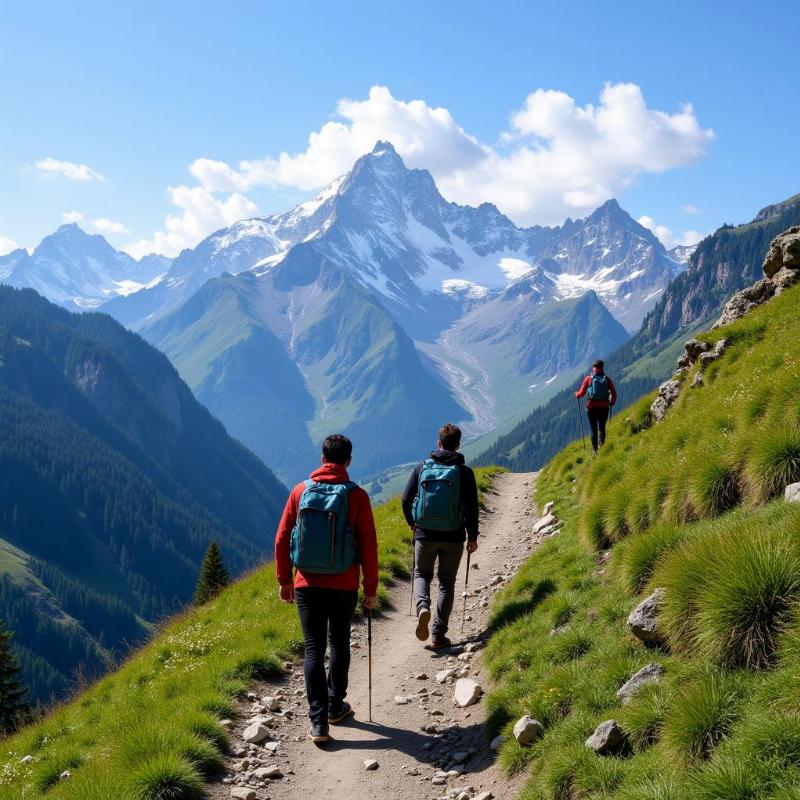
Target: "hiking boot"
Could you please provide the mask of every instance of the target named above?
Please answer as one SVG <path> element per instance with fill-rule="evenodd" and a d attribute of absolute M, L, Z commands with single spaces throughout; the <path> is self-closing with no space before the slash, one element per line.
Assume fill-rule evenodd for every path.
<path fill-rule="evenodd" d="M 328 722 L 322 721 L 312 722 L 311 727 L 306 736 L 315 744 L 323 744 L 329 741 L 329 727 Z"/>
<path fill-rule="evenodd" d="M 328 720 L 331 725 L 337 725 L 354 713 L 350 704 L 344 701 L 329 706 L 329 715 Z"/>
<path fill-rule="evenodd" d="M 429 626 L 431 615 L 430 609 L 424 607 L 418 611 L 418 622 L 415 633 L 418 640 L 425 641 L 429 638 Z"/>
<path fill-rule="evenodd" d="M 430 647 L 431 649 L 436 650 L 452 647 L 452 641 L 444 635 L 438 636 L 435 635 L 432 640 Z"/>

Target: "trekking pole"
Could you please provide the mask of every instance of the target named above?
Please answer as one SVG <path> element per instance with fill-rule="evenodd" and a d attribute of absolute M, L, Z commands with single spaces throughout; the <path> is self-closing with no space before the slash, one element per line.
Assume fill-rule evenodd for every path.
<path fill-rule="evenodd" d="M 409 615 L 413 617 L 414 593 L 414 588 L 416 564 L 415 542 L 412 535 L 412 565 L 410 593 L 410 600 Z"/>
<path fill-rule="evenodd" d="M 368 609 L 368 703 L 369 721 L 372 722 L 372 609 Z"/>
<path fill-rule="evenodd" d="M 583 449 L 586 450 L 585 430 L 584 432 L 583 418 L 580 403 L 580 399 L 576 398 L 579 416 L 581 433 L 582 439 Z"/>
<path fill-rule="evenodd" d="M 462 594 L 463 598 L 462 621 L 461 628 L 461 632 L 463 635 L 466 612 L 466 608 L 468 593 L 467 589 L 469 576 L 471 552 L 468 549 L 467 554 L 466 570 L 465 581 L 465 587 Z"/>

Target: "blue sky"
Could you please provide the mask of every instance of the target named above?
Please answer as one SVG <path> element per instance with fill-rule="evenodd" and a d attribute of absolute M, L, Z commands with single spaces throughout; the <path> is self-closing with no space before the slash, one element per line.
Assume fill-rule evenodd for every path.
<path fill-rule="evenodd" d="M 31 247 L 66 219 L 80 219 L 83 226 L 138 254 L 154 248 L 170 254 L 236 217 L 281 210 L 308 197 L 355 158 L 373 135 L 393 140 L 410 165 L 430 168 L 446 197 L 462 202 L 494 201 L 520 224 L 560 222 L 566 215 L 577 216 L 613 193 L 634 217 L 647 217 L 672 244 L 688 231 L 709 232 L 722 223 L 747 221 L 764 205 L 800 192 L 800 70 L 795 53 L 796 2 L 521 2 L 383 3 L 347 2 L 133 2 L 0 0 L 0 186 L 0 241 Z M 642 130 L 654 134 L 642 145 Z"/>

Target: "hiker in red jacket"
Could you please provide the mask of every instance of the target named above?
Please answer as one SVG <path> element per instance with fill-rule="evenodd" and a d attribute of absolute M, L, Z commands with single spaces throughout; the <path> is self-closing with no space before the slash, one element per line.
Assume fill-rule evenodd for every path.
<path fill-rule="evenodd" d="M 345 702 L 350 661 L 350 633 L 358 596 L 360 572 L 363 572 L 364 608 L 375 608 L 378 583 L 378 558 L 376 530 L 369 498 L 364 489 L 349 481 L 347 469 L 351 462 L 352 445 L 349 439 L 338 434 L 326 437 L 322 449 L 322 466 L 311 473 L 310 479 L 294 487 L 286 504 L 275 539 L 275 563 L 282 602 L 296 602 L 305 643 L 304 672 L 311 724 L 308 736 L 316 745 L 329 741 L 329 724 L 339 724 L 353 712 L 349 703 Z M 339 554 L 342 535 L 336 534 L 336 510 L 346 508 L 346 514 L 342 513 L 341 532 L 350 544 L 352 551 L 341 549 L 343 562 L 327 566 L 324 571 L 315 571 L 299 566 L 309 562 L 311 549 L 325 538 L 321 551 L 333 558 L 334 547 Z M 327 641 L 330 645 L 329 669 L 327 675 L 324 662 Z M 300 528 L 303 535 L 292 534 Z"/>
<path fill-rule="evenodd" d="M 617 393 L 611 378 L 604 373 L 604 361 L 598 359 L 593 364 L 592 373 L 584 379 L 580 388 L 576 393 L 577 399 L 587 395 L 586 409 L 591 429 L 591 439 L 593 454 L 597 454 L 598 446 L 604 444 L 606 437 L 606 426 L 609 416 L 611 407 L 616 403 Z"/>

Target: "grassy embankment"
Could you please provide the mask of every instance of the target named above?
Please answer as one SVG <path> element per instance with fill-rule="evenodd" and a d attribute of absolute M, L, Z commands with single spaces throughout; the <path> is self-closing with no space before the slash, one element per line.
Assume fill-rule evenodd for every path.
<path fill-rule="evenodd" d="M 273 566 L 268 563 L 230 586 L 220 597 L 202 608 L 191 610 L 166 624 L 151 644 L 134 654 L 125 665 L 40 721 L 5 741 L 0 766 L 0 800 L 44 797 L 61 800 L 190 800 L 203 797 L 204 778 L 219 769 L 228 744 L 227 733 L 218 720 L 234 714 L 234 701 L 256 680 L 282 677 L 282 662 L 301 653 L 299 628 L 293 607 L 280 604 Z M 380 551 L 380 598 L 386 603 L 387 588 L 395 578 L 409 575 L 410 537 L 397 498 L 375 509 Z M 485 468 L 478 473 L 480 489 L 486 489 L 495 470 Z M 34 760 L 24 766 L 20 759 L 29 754 Z M 71 778 L 58 780 L 64 770 L 71 771 Z"/>
<path fill-rule="evenodd" d="M 727 328 L 702 335 L 709 342 L 725 336 L 733 342 L 723 357 L 706 369 L 704 387 L 684 386 L 680 398 L 662 423 L 648 426 L 651 395 L 611 424 L 609 443 L 595 460 L 575 442 L 548 464 L 537 486 L 540 504 L 553 499 L 565 527 L 532 556 L 500 598 L 493 612 L 494 634 L 485 656 L 496 687 L 488 699 L 494 728 L 508 733 L 518 717 L 528 713 L 546 726 L 544 737 L 525 749 L 508 736 L 499 755 L 507 772 L 527 771 L 530 776 L 522 795 L 525 800 L 565 800 L 588 797 L 627 800 L 800 800 L 800 505 L 781 500 L 785 484 L 800 480 L 800 288 L 793 289 Z M 659 649 L 646 649 L 629 635 L 625 621 L 630 611 L 657 586 L 666 590 L 661 623 L 667 642 Z M 630 749 L 618 756 L 598 756 L 583 745 L 598 723 L 615 718 L 627 733 Z M 654 661 L 666 668 L 662 682 L 645 687 L 628 705 L 621 705 L 615 693 L 639 668 Z"/>

